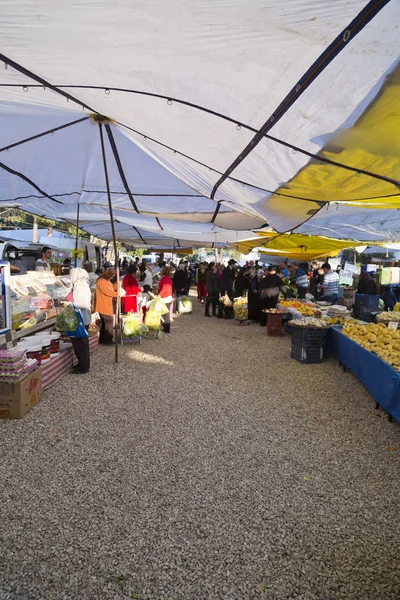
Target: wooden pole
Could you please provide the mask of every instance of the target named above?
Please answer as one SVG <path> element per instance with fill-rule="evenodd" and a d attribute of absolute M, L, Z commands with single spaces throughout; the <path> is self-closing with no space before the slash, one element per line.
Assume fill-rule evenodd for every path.
<path fill-rule="evenodd" d="M 78 200 L 77 209 L 77 215 L 76 230 L 75 249 L 75 253 L 74 266 L 76 269 L 77 265 L 77 252 L 78 248 L 79 230 L 79 226 L 80 208 L 80 204 Z"/>
<path fill-rule="evenodd" d="M 117 293 L 116 302 L 115 325 L 114 338 L 115 336 L 115 362 L 118 363 L 118 354 L 119 332 L 119 302 L 120 298 L 119 294 L 120 278 L 118 256 L 117 243 L 115 231 L 112 206 L 109 182 L 106 157 L 103 132 L 103 125 L 102 121 L 98 121 L 100 136 L 102 152 L 104 170 L 107 193 L 111 225 L 113 241 L 115 264 L 117 279 Z"/>

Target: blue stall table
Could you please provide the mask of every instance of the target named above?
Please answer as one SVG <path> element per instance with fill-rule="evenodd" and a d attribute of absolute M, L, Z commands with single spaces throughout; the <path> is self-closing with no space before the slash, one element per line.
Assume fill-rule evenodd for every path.
<path fill-rule="evenodd" d="M 342 333 L 339 328 L 331 327 L 326 339 L 325 346 L 325 355 L 336 354 L 339 361 L 353 372 L 366 387 L 378 404 L 383 408 L 394 418 L 400 422 L 400 373 L 396 371 L 389 365 L 374 354 L 365 349 Z"/>

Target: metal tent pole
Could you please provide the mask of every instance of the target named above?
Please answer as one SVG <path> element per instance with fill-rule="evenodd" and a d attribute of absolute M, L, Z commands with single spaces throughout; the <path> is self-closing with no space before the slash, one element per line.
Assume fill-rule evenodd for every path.
<path fill-rule="evenodd" d="M 115 336 L 115 362 L 118 363 L 118 354 L 119 332 L 119 306 L 120 298 L 119 294 L 120 278 L 118 256 L 117 243 L 115 231 L 112 206 L 109 182 L 106 157 L 103 132 L 103 120 L 107 121 L 99 116 L 97 116 L 97 120 L 99 127 L 103 161 L 104 170 L 107 193 L 111 225 L 113 241 L 115 264 L 117 279 L 117 293 L 116 302 L 115 325 L 114 338 Z"/>
<path fill-rule="evenodd" d="M 79 230 L 79 226 L 80 208 L 80 204 L 78 200 L 77 209 L 77 215 L 76 230 L 75 249 L 75 253 L 74 266 L 76 269 L 77 265 L 77 254 L 78 248 Z"/>

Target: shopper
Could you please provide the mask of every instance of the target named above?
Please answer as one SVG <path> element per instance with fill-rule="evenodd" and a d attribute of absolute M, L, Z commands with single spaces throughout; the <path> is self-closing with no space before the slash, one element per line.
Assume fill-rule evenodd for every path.
<path fill-rule="evenodd" d="M 323 272 L 324 270 L 323 282 L 321 286 L 323 294 L 322 296 L 322 300 L 328 302 L 335 305 L 338 299 L 338 294 L 339 276 L 336 272 L 331 270 L 331 266 L 328 262 L 322 265 Z"/>
<path fill-rule="evenodd" d="M 382 291 L 381 298 L 382 299 L 384 303 L 385 311 L 393 311 L 396 305 L 397 301 L 396 295 L 395 294 L 391 288 L 390 285 L 387 285 L 382 287 Z"/>
<path fill-rule="evenodd" d="M 125 256 L 121 264 L 122 269 L 126 274 L 128 266 L 129 265 L 128 261 L 126 257 Z"/>
<path fill-rule="evenodd" d="M 183 295 L 187 295 L 188 281 L 188 274 L 186 270 L 183 262 L 179 264 L 179 265 L 173 277 L 173 288 L 178 304 L 178 298 Z"/>
<path fill-rule="evenodd" d="M 280 292 L 282 292 L 285 298 L 287 297 L 287 290 L 280 275 L 281 271 L 279 267 L 269 266 L 268 273 L 261 282 L 260 287 L 260 325 L 265 325 L 267 316 L 264 310 L 276 308 Z"/>
<path fill-rule="evenodd" d="M 227 295 L 233 304 L 234 293 L 233 295 L 233 289 L 235 278 L 235 266 L 236 262 L 233 258 L 228 261 L 228 266 L 224 268 L 220 282 L 220 288 L 221 296 Z M 222 319 L 223 315 L 226 319 L 234 318 L 233 309 L 232 307 L 224 306 L 223 302 L 219 302 L 219 308 L 218 317 Z"/>
<path fill-rule="evenodd" d="M 163 329 L 164 333 L 170 333 L 171 324 L 170 313 L 170 306 L 173 299 L 172 295 L 173 287 L 173 283 L 170 276 L 170 270 L 168 267 L 164 267 L 161 271 L 162 276 L 159 283 L 158 288 L 158 294 L 162 299 L 168 309 L 168 313 L 163 315 Z"/>
<path fill-rule="evenodd" d="M 372 295 L 377 295 L 377 287 L 375 282 L 371 276 L 365 271 L 361 271 L 360 278 L 357 289 L 357 293 L 361 294 Z"/>
<path fill-rule="evenodd" d="M 261 283 L 264 277 L 264 270 L 259 268 L 256 275 L 251 281 L 251 285 L 250 290 L 248 294 L 248 316 L 249 320 L 259 321 L 260 317 L 260 293 Z"/>
<path fill-rule="evenodd" d="M 71 278 L 73 301 L 75 305 L 81 312 L 85 327 L 87 330 L 91 322 L 91 292 L 88 283 L 88 272 L 80 268 L 75 268 L 71 270 Z M 78 366 L 73 372 L 83 374 L 89 372 L 90 366 L 89 337 L 76 338 L 70 337 L 75 355 L 78 361 Z"/>
<path fill-rule="evenodd" d="M 38 271 L 50 271 L 50 266 L 49 262 L 52 256 L 52 249 L 48 247 L 44 246 L 41 251 L 41 258 L 37 259 L 35 266 L 35 270 Z"/>
<path fill-rule="evenodd" d="M 248 292 L 250 288 L 251 281 L 250 280 L 251 266 L 247 267 L 242 267 L 239 273 L 234 282 L 234 296 L 237 297 L 243 296 L 246 291 Z"/>
<path fill-rule="evenodd" d="M 319 269 L 317 261 L 312 261 L 311 266 L 312 269 L 310 279 L 310 292 L 317 301 L 320 295 L 319 287 L 322 283 L 323 279 L 323 272 Z"/>
<path fill-rule="evenodd" d="M 115 276 L 115 270 L 112 268 L 107 268 L 98 278 L 96 282 L 96 287 L 94 301 L 94 311 L 99 313 L 101 323 L 100 327 L 99 344 L 110 345 L 113 343 L 113 299 L 117 297 L 117 292 L 110 280 Z M 125 290 L 121 290 L 121 294 L 125 295 Z"/>
<path fill-rule="evenodd" d="M 219 279 L 217 271 L 217 267 L 215 263 L 211 262 L 206 272 L 206 285 L 207 295 L 205 309 L 205 316 L 210 317 L 211 315 L 209 313 L 210 305 L 212 306 L 212 316 L 216 316 L 217 308 L 219 300 Z"/>
<path fill-rule="evenodd" d="M 136 313 L 138 310 L 138 302 L 137 297 L 141 290 L 136 279 L 137 267 L 133 265 L 129 265 L 127 268 L 127 273 L 124 277 L 122 282 L 122 286 L 126 293 L 126 295 L 121 298 L 121 307 L 122 313 L 127 313 L 132 312 Z"/>
<path fill-rule="evenodd" d="M 299 299 L 304 299 L 307 292 L 308 286 L 308 280 L 307 275 L 304 269 L 299 266 L 297 262 L 292 262 L 291 267 L 294 273 L 293 280 L 294 278 L 294 283 L 297 289 Z"/>
<path fill-rule="evenodd" d="M 198 297 L 201 303 L 204 304 L 204 300 L 207 296 L 206 283 L 206 271 L 204 263 L 200 263 L 198 268 L 196 271 L 196 279 L 197 285 Z"/>
<path fill-rule="evenodd" d="M 282 261 L 279 266 L 281 270 L 282 274 L 284 278 L 288 278 L 289 276 L 289 272 L 288 267 L 286 261 Z"/>
<path fill-rule="evenodd" d="M 184 261 L 184 267 L 187 274 L 187 279 L 185 291 L 185 295 L 189 296 L 189 291 L 192 283 L 193 275 L 190 266 L 189 261 L 185 260 L 187 261 Z"/>
<path fill-rule="evenodd" d="M 71 259 L 69 258 L 65 258 L 63 262 L 61 273 L 62 276 L 66 275 L 70 275 L 71 271 Z"/>
<path fill-rule="evenodd" d="M 149 291 L 152 291 L 153 279 L 151 270 L 147 267 L 147 264 L 145 260 L 143 260 L 142 264 L 139 268 L 140 274 L 140 283 L 143 288 L 145 287 L 143 286 L 149 286 Z"/>

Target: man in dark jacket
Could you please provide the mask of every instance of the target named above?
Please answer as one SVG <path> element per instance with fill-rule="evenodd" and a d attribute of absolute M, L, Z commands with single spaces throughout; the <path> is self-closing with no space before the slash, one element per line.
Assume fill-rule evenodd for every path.
<path fill-rule="evenodd" d="M 230 259 L 227 267 L 225 267 L 222 273 L 222 277 L 220 283 L 220 290 L 221 296 L 228 295 L 233 303 L 233 289 L 235 278 L 235 266 L 236 262 L 234 259 Z M 223 312 L 225 312 L 225 319 L 234 318 L 233 311 L 232 307 L 225 307 L 221 301 L 219 307 L 218 317 L 220 318 L 223 316 Z"/>
<path fill-rule="evenodd" d="M 211 262 L 206 272 L 206 287 L 207 295 L 205 309 L 205 316 L 210 318 L 209 310 L 211 304 L 212 306 L 212 315 L 216 317 L 216 311 L 219 300 L 219 280 L 215 263 Z"/>
<path fill-rule="evenodd" d="M 244 293 L 250 289 L 250 283 L 251 285 L 250 279 L 251 267 L 243 267 L 240 271 L 234 282 L 234 296 L 236 297 L 243 296 Z"/>
<path fill-rule="evenodd" d="M 176 293 L 176 296 L 185 295 L 186 291 L 188 287 L 188 274 L 185 268 L 184 263 L 180 263 L 173 277 L 173 288 Z"/>

